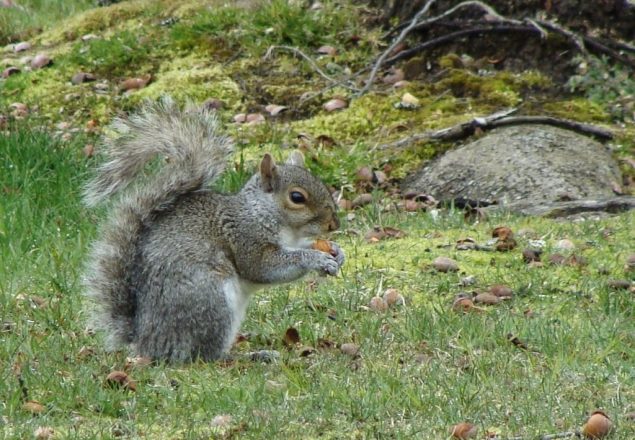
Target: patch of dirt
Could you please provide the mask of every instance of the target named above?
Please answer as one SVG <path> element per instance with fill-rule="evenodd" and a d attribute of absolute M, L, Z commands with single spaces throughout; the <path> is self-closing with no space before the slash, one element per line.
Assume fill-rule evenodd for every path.
<path fill-rule="evenodd" d="M 575 73 L 576 64 L 572 59 L 579 51 L 571 40 L 550 30 L 547 38 L 543 38 L 527 21 L 527 30 L 502 29 L 489 32 L 474 33 L 421 52 L 423 63 L 417 71 L 416 77 L 433 80 L 441 69 L 432 61 L 445 54 L 452 53 L 469 56 L 486 69 L 519 72 L 529 69 L 539 70 L 553 79 L 556 85 L 561 85 L 553 92 L 564 92 L 563 84 Z M 503 16 L 517 20 L 536 19 L 550 21 L 581 35 L 589 35 L 603 40 L 632 41 L 635 37 L 635 6 L 625 0 L 601 0 L 594 2 L 583 0 L 522 0 L 511 2 L 504 0 L 484 1 Z M 457 31 L 462 31 L 472 27 L 492 27 L 480 8 L 467 7 L 426 29 L 414 32 L 409 38 L 411 47 Z M 400 23 L 406 23 L 426 4 L 425 0 L 406 2 L 395 0 L 367 0 L 369 4 L 382 11 L 384 19 L 397 17 Z M 435 16 L 456 6 L 459 2 L 455 0 L 438 0 L 431 8 L 427 16 Z M 397 34 L 393 33 L 389 41 Z"/>

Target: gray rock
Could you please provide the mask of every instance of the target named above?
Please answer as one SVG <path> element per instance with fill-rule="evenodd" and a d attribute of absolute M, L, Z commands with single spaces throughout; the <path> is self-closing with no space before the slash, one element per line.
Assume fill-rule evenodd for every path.
<path fill-rule="evenodd" d="M 466 199 L 495 202 L 502 207 L 527 214 L 548 214 L 537 208 L 557 202 L 614 199 L 614 189 L 622 180 L 618 166 L 605 146 L 591 138 L 567 130 L 545 125 L 524 125 L 496 129 L 476 141 L 447 152 L 405 180 L 402 190 L 429 194 L 440 200 Z"/>

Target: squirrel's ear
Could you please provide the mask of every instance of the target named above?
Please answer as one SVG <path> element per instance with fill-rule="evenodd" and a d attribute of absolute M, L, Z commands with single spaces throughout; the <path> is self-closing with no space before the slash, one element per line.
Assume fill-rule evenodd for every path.
<path fill-rule="evenodd" d="M 305 160 L 304 156 L 300 151 L 296 150 L 288 157 L 286 164 L 295 166 L 302 167 L 304 168 L 305 164 L 304 162 Z"/>
<path fill-rule="evenodd" d="M 274 188 L 274 181 L 277 174 L 276 169 L 276 165 L 274 160 L 272 156 L 268 153 L 266 153 L 261 161 L 260 166 L 260 170 L 261 180 L 263 187 L 266 192 L 272 192 Z"/>

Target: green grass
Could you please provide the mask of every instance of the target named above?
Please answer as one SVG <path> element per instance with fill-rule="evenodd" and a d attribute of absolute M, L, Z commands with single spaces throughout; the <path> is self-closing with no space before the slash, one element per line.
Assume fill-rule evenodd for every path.
<path fill-rule="evenodd" d="M 310 48 L 314 50 L 324 44 L 332 44 L 335 40 L 353 36 L 358 29 L 358 23 L 351 20 L 351 10 L 339 6 L 334 2 L 326 2 L 325 11 L 307 12 L 306 7 L 300 2 L 291 2 L 284 0 L 273 0 L 259 3 L 253 2 L 259 6 L 236 6 L 224 5 L 201 12 L 173 26 L 171 33 L 176 45 L 182 49 L 204 48 L 214 52 L 230 51 L 233 58 L 236 51 L 244 52 L 256 56 L 262 56 L 270 45 L 288 45 L 304 49 Z"/>
<path fill-rule="evenodd" d="M 269 347 L 282 351 L 281 361 L 267 365 L 240 361 L 228 366 L 199 363 L 193 365 L 134 367 L 128 371 L 139 387 L 135 393 L 105 387 L 104 378 L 112 370 L 125 368 L 126 353 L 104 353 L 99 336 L 86 333 L 80 288 L 83 258 L 94 233 L 94 213 L 86 212 L 79 200 L 80 189 L 92 161 L 81 154 L 83 141 L 59 142 L 44 133 L 22 128 L 0 136 L 0 280 L 1 339 L 0 350 L 0 426 L 5 438 L 30 438 L 39 426 L 53 427 L 57 438 L 150 438 L 185 439 L 241 437 L 248 438 L 447 438 L 450 425 L 469 419 L 480 427 L 481 439 L 485 430 L 500 431 L 503 438 L 519 435 L 530 438 L 580 427 L 590 411 L 603 407 L 618 425 L 613 439 L 634 439 L 635 425 L 623 416 L 635 408 L 635 311 L 632 292 L 609 290 L 607 280 L 627 277 L 623 270 L 625 257 L 633 251 L 635 214 L 627 213 L 606 220 L 576 223 L 498 215 L 478 224 L 465 223 L 460 212 L 443 212 L 437 218 L 425 213 L 385 212 L 372 206 L 356 213 L 355 219 L 343 223 L 343 233 L 335 236 L 349 257 L 340 278 L 318 279 L 314 287 L 306 281 L 262 291 L 253 299 L 243 330 L 252 336 L 233 350 L 237 353 Z M 506 253 L 454 250 L 453 242 L 468 236 L 485 243 L 494 227 L 503 224 L 517 231 L 530 228 L 547 242 L 546 254 L 554 253 L 553 244 L 564 237 L 575 241 L 577 254 L 587 257 L 589 264 L 582 267 L 552 266 L 530 269 L 522 262 L 519 249 Z M 482 313 L 462 314 L 451 310 L 452 299 L 460 290 L 459 279 L 466 275 L 476 275 L 477 285 L 468 289 L 483 289 L 494 283 L 505 283 L 514 288 L 515 298 Z M 361 357 L 355 360 L 335 349 L 319 349 L 311 356 L 301 358 L 296 350 L 287 351 L 281 341 L 287 327 L 297 327 L 304 345 L 316 347 L 321 338 L 338 344 L 355 341 L 361 348 Z M 366 309 L 371 297 L 389 287 L 398 288 L 407 298 L 407 306 L 379 314 Z M 401 228 L 409 236 L 367 245 L 361 236 L 374 224 Z M 461 274 L 438 274 L 428 267 L 437 255 L 453 256 L 460 264 Z M 24 395 L 45 405 L 45 411 L 37 417 L 22 409 Z M 523 351 L 507 341 L 506 334 L 513 333 L 536 352 Z M 227 427 L 212 427 L 213 417 L 227 414 L 233 418 Z M 221 187 L 234 187 L 245 172 L 242 160 L 239 176 L 227 176 Z M 521 250 L 527 240 L 519 238 Z"/>
<path fill-rule="evenodd" d="M 63 19 L 82 11 L 95 7 L 95 0 L 23 0 L 13 2 L 16 6 L 12 7 L 0 8 L 0 46 L 10 43 L 26 39 L 35 34 L 43 29 L 47 29 Z"/>

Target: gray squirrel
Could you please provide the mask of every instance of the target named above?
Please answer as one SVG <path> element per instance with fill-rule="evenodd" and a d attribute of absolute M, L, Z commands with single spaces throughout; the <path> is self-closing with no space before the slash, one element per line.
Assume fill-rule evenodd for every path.
<path fill-rule="evenodd" d="M 165 98 L 156 103 L 148 104 L 132 117 L 116 119 L 112 126 L 114 135 L 102 141 L 106 160 L 85 188 L 84 201 L 91 207 L 109 199 L 108 215 L 89 254 L 84 282 L 85 292 L 91 303 L 89 326 L 106 333 L 106 347 L 111 350 L 129 346 L 137 355 L 174 362 L 185 362 L 197 359 L 216 360 L 226 356 L 244 318 L 250 295 L 260 287 L 293 281 L 312 271 L 335 276 L 345 260 L 343 250 L 332 241 L 330 254 L 310 247 L 315 237 L 339 229 L 336 205 L 326 186 L 305 168 L 302 153 L 294 152 L 285 164 L 277 164 L 270 154 L 265 154 L 255 175 L 236 194 L 220 194 L 208 188 L 226 168 L 227 158 L 233 150 L 232 140 L 220 133 L 219 122 L 214 114 L 204 110 L 182 109 L 171 99 Z"/>

